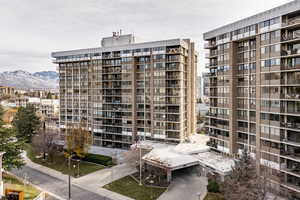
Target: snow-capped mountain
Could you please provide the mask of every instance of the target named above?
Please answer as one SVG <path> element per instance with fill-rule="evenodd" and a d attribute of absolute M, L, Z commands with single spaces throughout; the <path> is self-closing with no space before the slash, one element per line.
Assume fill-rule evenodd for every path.
<path fill-rule="evenodd" d="M 24 88 L 28 89 L 35 88 L 57 88 L 58 86 L 58 73 L 54 71 L 45 71 L 33 73 L 30 73 L 26 71 L 20 70 L 16 70 L 18 71 L 9 71 L 0 73 L 0 85 L 7 86 L 9 86 L 19 88 Z"/>

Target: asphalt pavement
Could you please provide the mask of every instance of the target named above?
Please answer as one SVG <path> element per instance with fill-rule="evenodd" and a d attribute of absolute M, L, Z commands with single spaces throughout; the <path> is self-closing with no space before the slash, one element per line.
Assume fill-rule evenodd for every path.
<path fill-rule="evenodd" d="M 25 166 L 21 169 L 17 170 L 13 170 L 12 173 L 20 177 L 24 178 L 33 184 L 39 187 L 50 194 L 52 196 L 51 198 L 62 200 L 67 200 L 68 198 L 68 182 L 54 177 L 35 169 L 28 166 Z M 77 186 L 72 184 L 71 189 L 71 195 L 72 193 L 71 199 L 74 200 L 111 200 L 111 199 L 89 191 Z"/>

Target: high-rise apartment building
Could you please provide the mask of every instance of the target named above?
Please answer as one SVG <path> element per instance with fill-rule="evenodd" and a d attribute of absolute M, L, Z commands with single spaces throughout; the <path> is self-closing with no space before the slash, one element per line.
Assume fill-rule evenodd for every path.
<path fill-rule="evenodd" d="M 289 3 L 205 33 L 203 38 L 207 41 L 204 48 L 209 50 L 208 58 L 209 62 L 206 66 L 210 71 L 208 75 L 209 84 L 206 88 L 210 100 L 209 123 L 207 127 L 209 131 L 211 149 L 230 154 L 239 154 L 245 149 L 251 151 L 251 156 L 256 157 L 257 167 L 262 175 L 268 172 L 268 176 L 273 184 L 283 191 L 294 195 L 294 198 L 300 198 L 300 1 L 296 0 Z"/>
<path fill-rule="evenodd" d="M 102 38 L 102 47 L 51 53 L 55 59 L 53 63 L 57 63 L 60 77 L 60 125 L 62 130 L 73 124 L 84 122 L 92 133 L 94 145 L 119 148 L 129 148 L 139 137 L 165 142 L 179 142 L 184 140 L 196 130 L 196 116 L 195 112 L 196 92 L 197 56 L 194 49 L 194 44 L 188 39 L 178 39 L 139 43 L 135 43 L 133 35 L 122 35 L 114 33 L 112 37 Z"/>

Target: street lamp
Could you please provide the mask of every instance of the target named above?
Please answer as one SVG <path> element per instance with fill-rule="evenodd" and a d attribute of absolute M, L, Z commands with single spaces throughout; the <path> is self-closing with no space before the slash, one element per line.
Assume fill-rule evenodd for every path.
<path fill-rule="evenodd" d="M 197 194 L 199 200 L 201 200 L 201 193 L 199 191 Z"/>
<path fill-rule="evenodd" d="M 3 154 L 4 156 L 5 152 L 0 152 L 0 200 L 4 195 L 4 184 L 2 180 L 2 170 L 3 172 L 2 167 L 2 162 Z"/>
<path fill-rule="evenodd" d="M 151 188 L 150 192 L 151 190 L 151 194 L 150 199 L 152 200 L 153 196 L 153 190 L 152 189 L 154 181 L 152 180 L 149 181 L 149 182 L 151 185 L 150 190 Z"/>
<path fill-rule="evenodd" d="M 73 153 L 69 155 L 68 160 L 68 167 L 69 171 L 68 176 L 68 200 L 71 200 L 71 174 L 70 176 L 71 170 L 71 160 L 74 155 Z"/>

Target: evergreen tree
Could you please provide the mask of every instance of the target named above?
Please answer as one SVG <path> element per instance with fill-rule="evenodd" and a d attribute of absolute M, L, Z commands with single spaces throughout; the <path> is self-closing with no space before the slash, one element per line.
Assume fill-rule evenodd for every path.
<path fill-rule="evenodd" d="M 0 104 L 0 122 L 2 118 L 2 117 L 4 113 L 4 110 Z"/>
<path fill-rule="evenodd" d="M 34 106 L 30 105 L 26 107 L 27 108 L 21 107 L 19 108 L 13 121 L 13 125 L 16 131 L 16 134 L 17 138 L 21 138 L 25 140 L 25 142 L 30 143 L 33 135 L 36 134 L 40 127 L 41 123 L 39 118 L 36 114 Z"/>
<path fill-rule="evenodd" d="M 4 124 L 2 120 L 1 119 L 3 113 L 3 109 L 0 105 L 0 152 L 5 152 L 4 156 L 3 157 L 3 168 L 7 170 L 9 170 L 13 168 L 19 168 L 23 166 L 24 164 L 23 160 L 21 155 L 24 148 L 24 142 L 21 140 L 17 140 L 16 138 L 16 134 L 15 129 L 11 128 L 4 128 Z"/>

